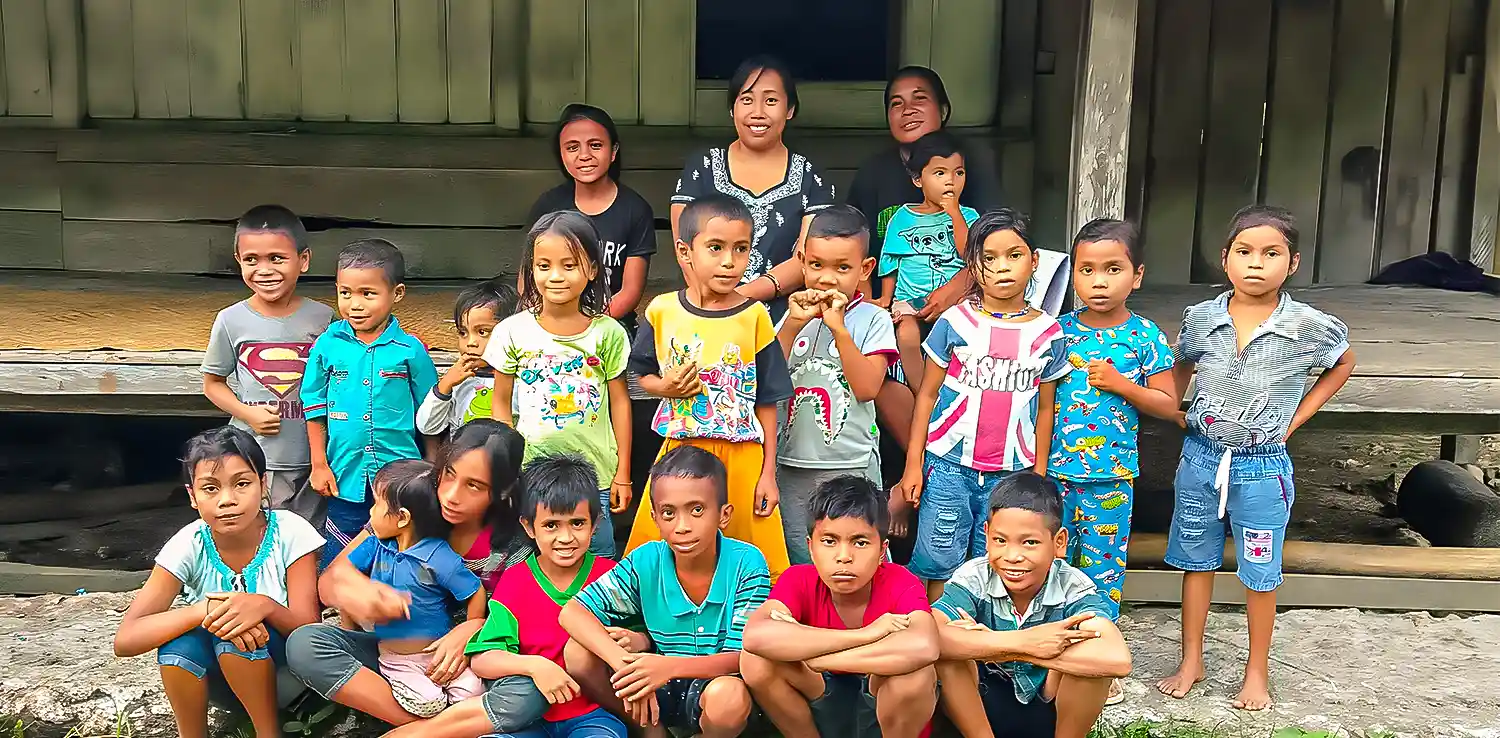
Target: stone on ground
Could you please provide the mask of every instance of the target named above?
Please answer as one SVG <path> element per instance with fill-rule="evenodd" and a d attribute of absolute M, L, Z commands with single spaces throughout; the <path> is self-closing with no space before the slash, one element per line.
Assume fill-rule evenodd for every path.
<path fill-rule="evenodd" d="M 1500 547 L 1500 495 L 1484 484 L 1482 469 L 1477 476 L 1464 467 L 1448 461 L 1436 460 L 1421 463 L 1412 468 L 1400 484 L 1397 504 L 1400 515 L 1417 531 L 1435 546 L 1454 547 Z"/>

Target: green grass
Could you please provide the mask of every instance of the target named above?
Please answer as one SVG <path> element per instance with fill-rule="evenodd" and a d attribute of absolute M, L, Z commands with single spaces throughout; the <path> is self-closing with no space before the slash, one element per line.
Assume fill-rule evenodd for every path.
<path fill-rule="evenodd" d="M 1294 726 L 1283 727 L 1267 733 L 1257 729 L 1233 725 L 1205 726 L 1183 721 L 1154 722 L 1142 719 L 1120 726 L 1100 725 L 1090 733 L 1090 738 L 1395 738 L 1393 733 L 1386 731 L 1362 731 L 1350 733 L 1306 729 Z"/>

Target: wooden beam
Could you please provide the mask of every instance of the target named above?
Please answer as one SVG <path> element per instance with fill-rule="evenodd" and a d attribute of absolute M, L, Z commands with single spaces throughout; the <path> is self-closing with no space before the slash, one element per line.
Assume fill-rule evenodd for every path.
<path fill-rule="evenodd" d="M 1149 151 L 1145 169 L 1145 192 L 1142 224 L 1147 268 L 1144 279 L 1148 284 L 1177 285 L 1190 283 L 1197 233 L 1197 204 L 1199 198 L 1208 92 L 1209 38 L 1212 4 L 1193 0 L 1158 0 L 1155 62 L 1153 74 Z"/>
<path fill-rule="evenodd" d="M 338 121 L 346 120 L 351 109 L 350 98 L 365 93 L 349 88 L 345 69 L 364 62 L 358 59 L 348 59 L 345 0 L 300 0 L 297 4 L 297 64 L 300 75 L 300 117 L 304 119 Z M 356 14 L 356 22 L 361 22 Z"/>
<path fill-rule="evenodd" d="M 1277 589 L 1277 605 L 1283 607 L 1333 607 L 1406 611 L 1413 610 L 1457 612 L 1500 612 L 1500 582 L 1415 579 L 1392 580 L 1387 578 L 1328 575 L 1286 574 L 1283 585 Z M 1180 604 L 1182 573 L 1176 571 L 1132 570 L 1127 573 L 1124 590 L 1124 601 L 1134 603 Z M 1211 603 L 1244 606 L 1246 589 L 1233 572 L 1216 573 Z"/>
<path fill-rule="evenodd" d="M 494 126 L 502 131 L 518 131 L 523 127 L 525 98 L 524 89 L 524 67 L 527 43 L 526 24 L 526 0 L 492 0 L 492 41 L 491 68 L 493 115 Z"/>
<path fill-rule="evenodd" d="M 74 595 L 80 590 L 88 592 L 129 592 L 137 589 L 144 583 L 150 571 L 124 571 L 43 566 L 9 562 L 0 562 L 0 595 L 22 596 L 52 594 Z"/>
<path fill-rule="evenodd" d="M 296 0 L 252 0 L 242 4 L 243 28 L 244 78 L 246 118 L 252 119 L 288 120 L 297 118 L 300 110 L 300 92 L 299 51 Z"/>
<path fill-rule="evenodd" d="M 60 128 L 78 128 L 87 114 L 86 74 L 84 67 L 84 45 L 81 0 L 46 0 L 47 36 L 49 50 L 51 93 L 51 113 L 53 125 Z"/>
<path fill-rule="evenodd" d="M 131 0 L 132 21 L 131 25 L 137 112 L 141 118 L 188 118 L 190 114 L 190 57 L 185 0 Z"/>
<path fill-rule="evenodd" d="M 45 118 L 52 113 L 48 22 L 45 0 L 6 0 L 0 7 L 0 34 L 4 34 L 0 47 L 5 57 L 4 63 L 9 115 Z"/>
<path fill-rule="evenodd" d="M 1091 0 L 1086 11 L 1085 28 L 1080 54 L 1080 82 L 1075 115 L 1067 226 L 1065 232 L 1069 237 L 1085 222 L 1098 217 L 1124 218 L 1135 51 L 1138 0 Z"/>
<path fill-rule="evenodd" d="M 1500 2 L 1489 2 L 1483 40 L 1484 58 L 1481 73 L 1483 80 L 1480 109 L 1477 116 L 1479 132 L 1470 239 L 1470 260 L 1486 270 L 1500 272 L 1500 249 L 1496 245 L 1497 220 L 1500 216 Z"/>
<path fill-rule="evenodd" d="M 526 114 L 529 122 L 546 124 L 555 123 L 564 105 L 585 99 L 586 79 L 585 23 L 584 0 L 531 0 L 527 16 L 528 36 L 526 64 L 527 92 Z"/>
<path fill-rule="evenodd" d="M 1401 4 L 1395 56 L 1395 77 L 1390 103 L 1390 128 L 1387 136 L 1388 160 L 1384 168 L 1384 195 L 1376 271 L 1394 262 L 1430 251 L 1444 115 L 1451 5 L 1451 0 L 1409 0 Z"/>
<path fill-rule="evenodd" d="M 616 0 L 585 0 L 585 90 L 584 101 L 608 111 L 616 121 L 634 121 L 639 119 L 638 95 L 640 91 L 639 3 Z"/>
<path fill-rule="evenodd" d="M 83 6 L 87 102 L 87 114 L 93 118 L 133 118 L 136 111 L 132 34 L 126 31 L 131 27 L 131 0 L 88 0 Z"/>
<path fill-rule="evenodd" d="M 344 33 L 345 51 L 343 63 L 345 85 L 354 93 L 349 96 L 346 110 L 351 121 L 394 123 L 398 120 L 399 95 L 397 9 L 396 0 L 345 0 Z"/>
<path fill-rule="evenodd" d="M 1500 548 L 1420 547 L 1333 543 L 1287 540 L 1282 549 L 1282 568 L 1286 573 L 1332 575 L 1375 576 L 1402 579 L 1410 578 L 1488 581 L 1500 582 Z M 1132 536 L 1130 542 L 1130 563 L 1153 568 L 1162 565 L 1168 546 L 1168 535 L 1156 533 L 1139 533 Z M 1234 571 L 1239 546 L 1237 541 L 1229 540 L 1224 546 L 1222 571 Z"/>
<path fill-rule="evenodd" d="M 696 3 L 692 0 L 638 0 L 640 29 L 639 103 L 640 123 L 653 126 L 688 126 L 693 120 L 696 82 L 695 51 L 695 31 Z"/>
<path fill-rule="evenodd" d="M 448 120 L 448 50 L 445 17 L 445 3 L 432 0 L 396 0 L 396 16 L 398 103 L 399 120 L 404 123 L 442 123 Z M 350 59 L 349 67 L 358 64 L 358 59 Z M 352 96 L 360 94 L 357 88 L 351 88 Z"/>
<path fill-rule="evenodd" d="M 196 118 L 217 119 L 239 119 L 245 116 L 244 94 L 245 82 L 243 45 L 245 37 L 240 0 L 190 0 L 186 8 L 188 37 L 191 115 Z"/>
<path fill-rule="evenodd" d="M 61 213 L 53 211 L 0 210 L 0 248 L 0 267 L 27 269 L 59 269 L 63 267 L 61 244 Z"/>

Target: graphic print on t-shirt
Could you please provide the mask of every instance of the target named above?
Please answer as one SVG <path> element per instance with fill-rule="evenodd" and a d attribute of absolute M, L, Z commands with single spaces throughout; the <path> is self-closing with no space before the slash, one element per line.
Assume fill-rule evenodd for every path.
<path fill-rule="evenodd" d="M 843 430 L 853 399 L 853 394 L 838 358 L 836 346 L 830 345 L 827 350 L 830 358 L 817 355 L 797 363 L 791 372 L 794 394 L 788 409 L 788 419 L 782 428 L 781 439 L 787 439 L 796 420 L 804 413 L 811 413 L 815 424 L 822 433 L 825 445 L 831 445 Z M 799 335 L 793 345 L 792 354 L 794 361 L 816 350 L 815 341 L 823 337 L 820 332 L 811 337 Z"/>
<path fill-rule="evenodd" d="M 276 397 L 280 417 L 284 419 L 300 419 L 304 417 L 304 411 L 300 396 L 300 386 L 312 342 L 245 342 L 240 347 L 236 360 L 259 384 Z"/>
<path fill-rule="evenodd" d="M 516 376 L 523 398 L 524 406 L 540 410 L 535 422 L 541 430 L 558 431 L 572 424 L 595 424 L 604 405 L 603 381 L 600 375 L 600 361 L 597 357 L 580 355 L 562 356 L 534 350 L 520 352 L 517 362 L 519 370 Z"/>
<path fill-rule="evenodd" d="M 698 364 L 702 391 L 692 398 L 674 398 L 661 406 L 655 419 L 655 427 L 662 436 L 672 438 L 687 437 L 750 440 L 759 438 L 759 426 L 754 414 L 757 388 L 755 365 L 745 361 L 740 344 L 723 342 L 718 362 L 704 365 L 704 340 L 695 334 L 686 342 L 673 337 L 668 342 L 668 368 L 692 362 Z"/>

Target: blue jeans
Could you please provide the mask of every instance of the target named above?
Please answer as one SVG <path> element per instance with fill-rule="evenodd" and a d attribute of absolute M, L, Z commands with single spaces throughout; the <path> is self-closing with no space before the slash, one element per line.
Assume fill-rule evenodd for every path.
<path fill-rule="evenodd" d="M 984 528 L 988 518 L 989 497 L 1000 481 L 1014 472 L 1010 471 L 980 472 L 927 453 L 925 465 L 925 480 L 917 515 L 917 537 L 908 568 L 916 576 L 925 580 L 947 580 L 958 567 L 968 560 L 985 554 Z"/>
<path fill-rule="evenodd" d="M 612 559 L 616 557 L 615 537 L 610 508 L 610 489 L 606 488 L 599 491 L 601 510 L 600 516 L 596 523 L 590 544 L 588 549 L 597 556 Z"/>
<path fill-rule="evenodd" d="M 174 666 L 189 672 L 197 679 L 219 674 L 218 657 L 232 655 L 250 661 L 270 659 L 278 666 L 286 664 L 284 640 L 278 632 L 268 626 L 269 640 L 266 646 L 249 652 L 242 651 L 230 642 L 216 637 L 202 627 L 196 628 L 162 645 L 157 652 L 158 664 L 162 666 Z"/>
<path fill-rule="evenodd" d="M 512 733 L 489 733 L 483 738 L 627 738 L 627 728 L 621 719 L 601 708 L 596 708 L 592 711 L 570 719 L 553 722 L 549 721 L 541 721 L 523 730 Z"/>
<path fill-rule="evenodd" d="M 1275 590 L 1282 582 L 1282 547 L 1295 493 L 1291 461 L 1282 443 L 1230 449 L 1195 434 L 1187 435 L 1175 481 L 1175 503 L 1164 564 L 1189 572 L 1216 571 L 1222 566 L 1227 524 L 1237 542 L 1237 576 L 1248 590 L 1262 592 Z"/>
<path fill-rule="evenodd" d="M 324 535 L 327 541 L 324 547 L 320 563 L 320 571 L 328 567 L 352 538 L 358 535 L 369 523 L 369 515 L 373 502 L 372 492 L 367 490 L 363 502 L 353 502 L 339 498 L 328 498 Z"/>

